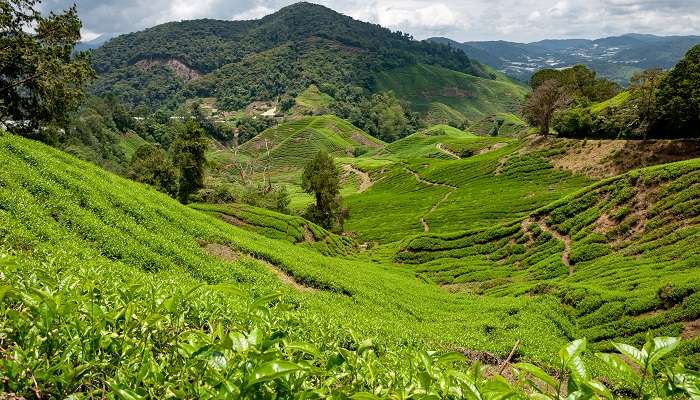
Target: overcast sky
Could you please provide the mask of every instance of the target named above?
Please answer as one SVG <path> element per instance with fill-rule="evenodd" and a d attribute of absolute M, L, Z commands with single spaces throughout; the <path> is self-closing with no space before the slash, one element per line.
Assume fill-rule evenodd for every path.
<path fill-rule="evenodd" d="M 480 40 L 505 40 L 525 42 L 549 38 L 596 38 L 633 32 L 665 35 L 678 34 L 700 34 L 700 0 L 466 0 L 452 1 L 430 0 L 320 0 L 314 1 L 361 20 L 377 23 L 389 28 L 410 33 L 419 39 L 435 36 L 445 36 L 459 41 Z M 43 0 L 41 7 L 43 11 L 61 9 L 76 3 L 84 25 L 83 40 L 90 40 L 104 33 L 124 33 L 139 30 L 168 21 L 201 18 L 210 18 L 234 20 L 259 18 L 295 1 L 289 0 Z"/>

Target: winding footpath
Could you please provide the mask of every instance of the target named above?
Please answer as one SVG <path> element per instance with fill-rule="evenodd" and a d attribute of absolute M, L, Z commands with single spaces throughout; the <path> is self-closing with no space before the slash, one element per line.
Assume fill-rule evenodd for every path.
<path fill-rule="evenodd" d="M 541 219 L 536 221 L 531 218 L 527 218 L 529 219 L 524 220 L 521 226 L 524 232 L 532 239 L 532 233 L 529 231 L 528 226 L 535 221 L 542 231 L 550 234 L 557 239 L 563 242 L 564 248 L 561 258 L 563 264 L 567 266 L 570 277 L 574 272 L 574 268 L 570 261 L 571 240 L 569 236 L 563 235 L 547 226 Z"/>
<path fill-rule="evenodd" d="M 425 219 L 432 213 L 444 202 L 448 199 L 448 197 L 458 189 L 458 187 L 451 185 L 443 183 L 428 181 L 424 179 L 416 172 L 405 166 L 404 167 L 405 170 L 413 175 L 418 182 L 429 186 L 438 187 L 444 187 L 450 190 L 439 200 L 435 203 L 427 213 L 420 218 L 420 222 L 423 227 L 424 232 L 427 233 L 431 230 Z"/>
<path fill-rule="evenodd" d="M 445 145 L 441 143 L 437 143 L 436 146 L 437 150 L 438 150 L 444 154 L 456 159 L 461 159 L 461 157 L 455 153 L 443 146 Z"/>
<path fill-rule="evenodd" d="M 345 164 L 347 165 L 343 165 L 343 169 L 348 173 L 354 173 L 358 178 L 360 182 L 358 190 L 358 193 L 362 193 L 372 186 L 374 183 L 366 172 L 360 170 L 349 164 Z"/>

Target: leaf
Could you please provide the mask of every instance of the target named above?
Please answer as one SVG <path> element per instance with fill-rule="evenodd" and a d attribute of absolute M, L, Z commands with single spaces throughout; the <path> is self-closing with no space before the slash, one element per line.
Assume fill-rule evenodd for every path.
<path fill-rule="evenodd" d="M 466 358 L 462 353 L 456 352 L 449 352 L 447 353 L 442 355 L 437 358 L 436 362 L 439 363 L 448 363 L 464 361 L 466 360 Z"/>
<path fill-rule="evenodd" d="M 584 363 L 580 356 L 577 356 L 571 359 L 568 363 L 568 368 L 571 373 L 571 375 L 576 381 L 581 382 L 586 381 L 588 378 L 587 371 Z"/>
<path fill-rule="evenodd" d="M 638 349 L 630 345 L 619 343 L 613 343 L 614 347 L 624 355 L 628 357 L 631 361 L 635 362 L 638 366 L 643 367 L 645 364 L 648 356 L 645 352 Z"/>
<path fill-rule="evenodd" d="M 560 357 L 562 364 L 567 365 L 573 359 L 579 355 L 585 350 L 586 346 L 586 339 L 579 339 L 571 342 L 566 346 L 560 350 Z"/>
<path fill-rule="evenodd" d="M 614 397 L 610 391 L 605 385 L 600 382 L 594 380 L 590 380 L 584 384 L 589 387 L 600 397 L 607 399 L 613 399 Z"/>
<path fill-rule="evenodd" d="M 627 383 L 631 383 L 636 386 L 638 383 L 638 377 L 632 368 L 623 360 L 618 356 L 614 354 L 598 353 L 595 355 L 599 358 L 612 369 L 618 372 L 624 377 L 629 379 Z"/>
<path fill-rule="evenodd" d="M 375 400 L 380 398 L 371 393 L 367 392 L 358 392 L 349 397 L 355 400 Z"/>
<path fill-rule="evenodd" d="M 309 354 L 315 357 L 320 358 L 321 356 L 320 352 L 313 345 L 305 343 L 289 343 L 285 345 L 285 349 L 288 349 L 294 351 L 298 351 Z"/>
<path fill-rule="evenodd" d="M 280 298 L 282 293 L 278 292 L 274 292 L 269 294 L 268 294 L 261 297 L 255 300 L 249 307 L 250 310 L 254 310 L 254 309 L 262 307 L 266 307 L 266 305 L 274 300 Z"/>
<path fill-rule="evenodd" d="M 532 364 L 528 363 L 518 363 L 512 366 L 520 370 L 528 373 L 550 386 L 550 387 L 555 388 L 557 387 L 557 383 L 555 379 L 548 375 L 545 371 L 538 367 Z"/>
<path fill-rule="evenodd" d="M 657 361 L 671 352 L 680 344 L 680 338 L 674 337 L 657 337 L 653 339 L 653 345 L 652 349 L 649 353 L 649 364 L 652 365 Z"/>
<path fill-rule="evenodd" d="M 275 360 L 264 363 L 255 368 L 249 380 L 249 385 L 272 380 L 273 380 L 304 368 L 297 364 L 288 361 L 280 360 Z"/>
<path fill-rule="evenodd" d="M 228 283 L 221 283 L 223 284 L 211 285 L 210 288 L 212 289 L 233 296 L 244 297 L 245 293 L 235 285 Z"/>
<path fill-rule="evenodd" d="M 6 285 L 4 286 L 0 286 L 0 302 L 2 302 L 5 297 L 10 294 L 12 294 L 13 290 L 12 286 Z"/>

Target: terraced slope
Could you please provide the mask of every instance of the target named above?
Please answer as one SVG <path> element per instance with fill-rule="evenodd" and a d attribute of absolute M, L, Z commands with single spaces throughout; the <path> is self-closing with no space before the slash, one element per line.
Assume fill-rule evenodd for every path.
<path fill-rule="evenodd" d="M 478 137 L 457 130 L 438 127 L 427 131 L 418 133 L 388 145 L 379 151 L 357 158 L 355 162 L 365 162 L 367 170 L 375 183 L 371 189 L 361 194 L 348 196 L 346 200 L 352 213 L 346 224 L 346 229 L 353 231 L 363 240 L 387 243 L 400 240 L 410 235 L 424 232 L 427 224 L 431 232 L 447 232 L 493 226 L 528 214 L 536 209 L 590 184 L 591 179 L 555 168 L 548 158 L 547 149 L 521 154 L 523 141 L 506 138 Z M 439 144 L 461 158 L 447 154 L 439 148 Z M 384 163 L 372 164 L 371 160 L 384 160 Z M 385 204 L 390 204 L 391 212 L 387 214 Z"/>
<path fill-rule="evenodd" d="M 269 239 L 184 206 L 146 186 L 125 180 L 49 147 L 14 136 L 2 135 L 0 139 L 0 221 L 0 254 L 15 254 L 21 269 L 2 266 L 1 285 L 41 285 L 35 280 L 23 281 L 39 273 L 53 281 L 74 280 L 86 273 L 92 283 L 96 272 L 105 271 L 98 290 L 109 299 L 121 299 L 119 290 L 148 298 L 156 286 L 160 297 L 181 296 L 199 285 L 203 298 L 190 306 L 188 300 L 182 300 L 190 311 L 177 329 L 165 321 L 157 339 L 153 336 L 144 337 L 145 343 L 160 343 L 155 349 L 168 349 L 177 332 L 192 330 L 196 336 L 220 325 L 227 332 L 239 325 L 229 322 L 253 299 L 274 290 L 283 290 L 283 299 L 294 302 L 299 329 L 290 326 L 288 341 L 315 338 L 324 345 L 320 351 L 332 348 L 353 329 L 356 335 L 376 337 L 376 342 L 400 352 L 412 348 L 466 348 L 491 351 L 505 357 L 517 339 L 522 339 L 521 357 L 547 361 L 569 339 L 567 318 L 550 299 L 482 298 L 470 295 L 454 296 L 416 278 L 411 270 L 339 258 L 324 257 L 315 251 L 281 240 Z M 87 367 L 91 374 L 71 377 L 78 380 L 95 376 L 115 376 L 120 368 L 132 368 L 114 361 L 123 355 L 107 347 L 101 356 L 104 363 Z M 52 365 L 52 360 L 64 357 L 67 343 L 60 343 L 50 354 L 34 349 L 18 349 L 40 365 Z M 13 341 L 12 321 L 5 313 L 10 312 L 3 302 L 0 306 L 0 331 L 4 336 L 3 347 L 22 345 Z M 47 329 L 69 329 L 65 321 L 87 321 L 90 315 L 68 307 L 64 319 L 47 320 Z M 279 279 L 278 273 L 312 290 L 301 292 Z M 119 335 L 129 328 L 117 320 L 116 324 L 100 327 Z M 121 301 L 104 303 L 103 313 L 119 313 Z M 141 322 L 149 314 L 145 308 L 129 310 Z M 225 313 L 217 307 L 225 304 Z"/>
<path fill-rule="evenodd" d="M 520 85 L 504 79 L 486 79 L 431 65 L 418 64 L 388 71 L 378 73 L 376 79 L 376 90 L 386 91 L 390 90 L 395 92 L 399 98 L 406 100 L 415 111 L 439 113 L 443 119 L 447 115 L 454 115 L 454 111 L 459 112 L 465 118 L 476 120 L 492 114 L 504 112 L 516 112 L 528 89 Z M 436 107 L 436 102 L 446 105 L 450 109 Z"/>
<path fill-rule="evenodd" d="M 535 211 L 525 218 L 493 228 L 441 235 L 424 235 L 408 241 L 396 255 L 397 262 L 414 264 L 417 272 L 452 290 L 495 295 L 529 295 L 545 293 L 558 297 L 563 306 L 570 308 L 582 333 L 590 340 L 598 342 L 610 339 L 639 341 L 649 331 L 656 335 L 682 336 L 689 340 L 684 351 L 695 365 L 700 364 L 700 339 L 697 327 L 700 316 L 700 190 L 700 159 L 686 161 L 642 169 L 604 180 Z"/>
<path fill-rule="evenodd" d="M 263 132 L 241 146 L 241 151 L 248 154 L 261 156 L 269 159 L 275 167 L 303 167 L 321 148 L 336 156 L 351 156 L 356 148 L 375 149 L 385 145 L 379 140 L 372 137 L 348 122 L 333 115 L 307 117 L 278 125 Z"/>
<path fill-rule="evenodd" d="M 263 235 L 267 237 L 301 245 L 314 249 L 325 255 L 346 255 L 352 251 L 355 246 L 352 239 L 334 234 L 320 226 L 301 217 L 283 214 L 270 210 L 243 204 L 215 205 L 210 204 L 193 204 L 191 207 L 221 219 L 228 223 Z"/>

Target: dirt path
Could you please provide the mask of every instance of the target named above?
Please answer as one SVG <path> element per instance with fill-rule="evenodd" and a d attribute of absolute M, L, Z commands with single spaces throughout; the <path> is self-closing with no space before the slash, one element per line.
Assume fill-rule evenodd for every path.
<path fill-rule="evenodd" d="M 453 158 L 457 159 L 461 159 L 461 157 L 455 153 L 448 149 L 444 147 L 445 146 L 441 143 L 437 143 L 436 146 L 437 150 Z"/>
<path fill-rule="evenodd" d="M 427 213 L 420 218 L 420 222 L 423 227 L 424 232 L 427 233 L 431 230 L 425 219 L 438 208 L 442 203 L 446 201 L 451 194 L 458 189 L 457 187 L 452 185 L 441 183 L 433 182 L 425 180 L 416 172 L 404 166 L 405 170 L 413 175 L 418 182 L 429 186 L 438 187 L 444 187 L 450 190 L 439 200 L 435 203 Z"/>
<path fill-rule="evenodd" d="M 371 179 L 367 173 L 356 168 L 349 164 L 343 165 L 343 170 L 349 173 L 353 173 L 357 176 L 360 181 L 360 184 L 358 189 L 358 193 L 362 193 L 369 188 L 375 183 Z"/>
<path fill-rule="evenodd" d="M 207 243 L 202 246 L 203 249 L 207 254 L 225 261 L 237 261 L 245 257 L 252 259 L 261 264 L 270 272 L 278 277 L 279 280 L 284 284 L 300 292 L 318 292 L 318 289 L 313 287 L 307 286 L 299 282 L 292 276 L 288 274 L 280 268 L 274 265 L 268 261 L 254 256 L 251 254 L 247 254 L 236 251 L 225 245 L 214 243 Z"/>
<path fill-rule="evenodd" d="M 550 234 L 557 239 L 564 243 L 564 249 L 562 253 L 562 263 L 568 267 L 568 271 L 570 276 L 574 274 L 574 268 L 570 261 L 570 256 L 571 240 L 569 236 L 563 235 L 556 231 L 550 228 L 542 220 L 534 221 L 530 218 L 523 221 L 522 226 L 524 232 L 532 239 L 532 235 L 527 228 L 531 223 L 536 222 L 542 231 L 546 232 Z"/>

